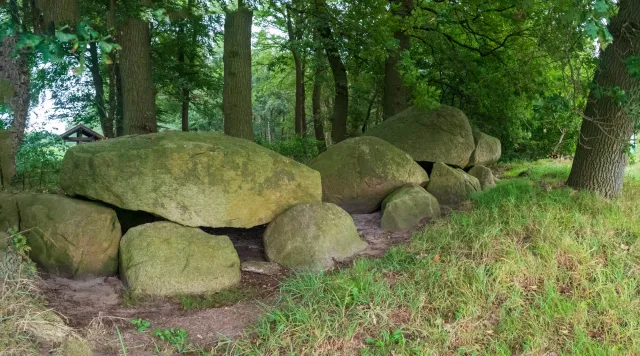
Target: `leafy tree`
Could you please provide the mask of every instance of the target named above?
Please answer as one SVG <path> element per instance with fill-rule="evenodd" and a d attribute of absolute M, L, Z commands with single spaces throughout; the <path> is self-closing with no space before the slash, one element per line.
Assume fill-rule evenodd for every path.
<path fill-rule="evenodd" d="M 634 64 L 640 56 L 640 0 L 620 0 L 618 14 L 611 19 L 609 30 L 613 37 L 613 43 L 603 51 L 584 115 L 577 149 L 568 184 L 574 188 L 591 190 L 600 193 L 606 197 L 614 197 L 619 194 L 622 188 L 624 172 L 627 162 L 627 152 L 629 148 L 629 141 L 634 131 L 634 120 L 638 120 L 638 111 L 628 109 L 637 106 L 640 90 L 640 80 L 637 76 L 637 68 Z"/>

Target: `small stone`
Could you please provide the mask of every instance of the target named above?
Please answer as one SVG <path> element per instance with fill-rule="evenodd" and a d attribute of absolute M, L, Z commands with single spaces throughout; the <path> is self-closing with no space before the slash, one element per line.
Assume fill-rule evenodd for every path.
<path fill-rule="evenodd" d="M 249 272 L 254 273 L 271 276 L 279 274 L 282 270 L 281 266 L 276 263 L 272 262 L 260 261 L 246 261 L 241 263 L 241 270 L 245 272 Z"/>

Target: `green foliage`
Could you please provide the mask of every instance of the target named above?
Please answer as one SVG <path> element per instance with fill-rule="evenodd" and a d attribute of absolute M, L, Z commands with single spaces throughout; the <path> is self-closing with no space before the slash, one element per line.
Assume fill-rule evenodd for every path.
<path fill-rule="evenodd" d="M 626 63 L 627 66 L 631 77 L 637 80 L 640 80 L 640 56 L 631 56 L 627 58 Z"/>
<path fill-rule="evenodd" d="M 293 159 L 299 162 L 306 164 L 319 155 L 319 147 L 323 146 L 325 142 L 320 142 L 310 137 L 303 137 L 295 136 L 294 138 L 268 143 L 264 142 L 260 143 L 265 147 L 270 149 L 282 155 Z"/>
<path fill-rule="evenodd" d="M 172 328 L 170 329 L 161 329 L 157 328 L 152 332 L 152 336 L 159 338 L 160 340 L 169 342 L 179 353 L 186 351 L 188 338 L 188 334 L 183 328 L 177 329 Z"/>
<path fill-rule="evenodd" d="M 151 325 L 152 324 L 148 321 L 144 319 L 140 318 L 132 318 L 130 322 L 136 328 L 138 332 L 143 333 L 147 331 Z"/>
<path fill-rule="evenodd" d="M 65 153 L 69 146 L 56 135 L 45 131 L 38 131 L 36 132 L 27 133 L 16 155 L 16 172 L 14 183 L 16 186 L 24 190 L 55 191 L 59 184 L 59 175 L 63 158 Z"/>

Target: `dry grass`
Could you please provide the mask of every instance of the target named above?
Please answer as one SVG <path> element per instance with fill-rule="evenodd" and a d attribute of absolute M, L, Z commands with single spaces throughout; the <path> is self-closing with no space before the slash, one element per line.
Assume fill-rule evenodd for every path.
<path fill-rule="evenodd" d="M 44 298 L 39 288 L 40 284 L 34 265 L 20 253 L 10 249 L 6 253 L 1 251 L 3 255 L 0 260 L 0 355 L 41 355 L 41 345 L 56 346 L 65 341 L 74 332 L 65 323 L 63 319 L 54 312 L 44 307 Z"/>

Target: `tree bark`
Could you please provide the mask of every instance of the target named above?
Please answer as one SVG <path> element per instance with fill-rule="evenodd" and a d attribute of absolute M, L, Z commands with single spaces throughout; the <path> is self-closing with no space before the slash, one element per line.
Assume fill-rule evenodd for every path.
<path fill-rule="evenodd" d="M 568 183 L 573 188 L 590 190 L 609 198 L 617 196 L 622 189 L 624 173 L 627 162 L 626 152 L 633 132 L 633 123 L 624 107 L 613 95 L 606 93 L 615 88 L 623 89 L 627 94 L 637 94 L 640 90 L 640 81 L 630 76 L 625 60 L 632 56 L 640 56 L 640 0 L 621 0 L 618 15 L 611 20 L 610 31 L 614 40 L 601 55 L 599 66 L 595 75 L 594 84 L 602 90 L 592 90 L 585 111 L 576 153 Z M 603 90 L 605 95 L 599 95 Z"/>
<path fill-rule="evenodd" d="M 296 80 L 295 113 L 295 133 L 300 136 L 306 136 L 306 120 L 305 103 L 306 99 L 305 88 L 305 70 L 304 62 L 299 49 L 299 42 L 302 38 L 301 25 L 297 11 L 298 0 L 292 0 L 291 7 L 287 6 L 285 13 L 289 43 L 289 48 L 294 59 Z"/>
<path fill-rule="evenodd" d="M 399 27 L 394 33 L 394 37 L 399 43 L 399 47 L 390 51 L 389 56 L 385 63 L 384 87 L 383 100 L 383 115 L 385 120 L 397 114 L 407 108 L 410 102 L 410 90 L 405 84 L 399 69 L 401 53 L 410 49 L 411 43 L 411 36 Z M 414 7 L 413 0 L 390 0 L 392 15 L 396 17 L 400 23 L 404 22 L 407 16 L 410 14 Z"/>
<path fill-rule="evenodd" d="M 90 64 L 89 68 L 92 76 L 92 80 L 94 85 L 96 110 L 97 110 L 104 136 L 108 138 L 114 138 L 114 122 L 109 120 L 105 107 L 104 90 L 104 80 L 100 68 L 96 42 L 92 42 L 89 44 Z"/>
<path fill-rule="evenodd" d="M 109 54 L 111 61 L 107 64 L 108 74 L 108 105 L 107 120 L 114 125 L 115 131 L 113 129 L 114 137 L 120 136 L 122 132 L 118 130 L 118 123 L 122 121 L 117 119 L 117 95 L 116 91 L 117 85 L 117 74 L 116 67 L 117 55 L 115 51 Z M 109 0 L 108 25 L 112 31 L 116 28 L 116 0 Z"/>
<path fill-rule="evenodd" d="M 341 142 L 347 138 L 347 123 L 349 100 L 349 95 L 348 80 L 346 68 L 342 60 L 331 29 L 327 20 L 329 15 L 326 6 L 326 0 L 316 0 L 316 11 L 320 18 L 316 21 L 319 25 L 318 32 L 324 43 L 323 42 L 329 64 L 331 68 L 334 80 L 335 94 L 333 113 L 331 118 L 332 126 L 332 141 L 335 143 Z"/>
<path fill-rule="evenodd" d="M 254 141 L 252 105 L 251 49 L 251 32 L 253 12 L 241 2 L 237 10 L 226 13 L 224 28 L 224 51 L 223 55 L 224 71 L 223 103 L 224 125 L 224 132 L 228 135 Z"/>
<path fill-rule="evenodd" d="M 78 0 L 35 0 L 36 7 L 43 13 L 43 21 L 47 27 L 56 26 L 62 23 L 77 23 L 80 18 L 80 13 Z"/>
<path fill-rule="evenodd" d="M 122 49 L 120 56 L 120 70 L 122 85 L 123 111 L 123 135 L 157 133 L 157 125 L 155 95 L 155 91 L 152 74 L 151 49 L 151 43 L 149 25 L 146 21 L 138 18 L 128 18 L 122 25 L 119 38 Z M 140 5 L 147 6 L 151 5 L 151 0 L 139 0 Z"/>
<path fill-rule="evenodd" d="M 18 58 L 14 58 L 14 53 L 17 49 L 18 36 L 5 36 L 2 40 L 0 47 L 0 80 L 5 81 L 11 88 L 12 95 L 4 99 L 8 99 L 7 106 L 13 110 L 13 117 L 10 123 L 10 129 L 12 130 L 11 149 L 7 156 L 4 157 L 3 162 L 8 162 L 9 166 L 0 168 L 4 171 L 3 180 L 7 184 L 11 182 L 15 173 L 15 155 L 24 136 L 30 105 L 30 70 L 26 56 L 23 52 L 19 52 Z M 12 16 L 13 25 L 17 32 L 20 25 L 20 20 L 17 15 L 18 11 L 17 0 L 11 0 L 9 3 Z"/>
<path fill-rule="evenodd" d="M 315 139 L 320 142 L 319 145 L 320 150 L 323 151 L 326 149 L 326 142 L 324 130 L 324 123 L 322 115 L 322 109 L 321 105 L 323 85 L 323 64 L 325 59 L 323 50 L 320 48 L 316 48 L 316 71 L 314 77 L 314 83 L 312 97 L 312 112 L 314 127 Z"/>

